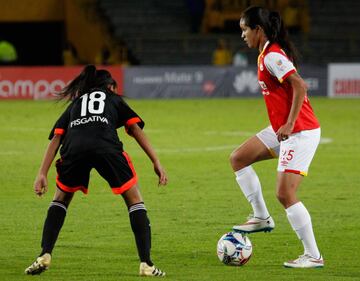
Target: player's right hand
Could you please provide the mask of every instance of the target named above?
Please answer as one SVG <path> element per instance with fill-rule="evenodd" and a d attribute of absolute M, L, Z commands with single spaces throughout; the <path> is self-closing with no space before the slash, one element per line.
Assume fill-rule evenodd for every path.
<path fill-rule="evenodd" d="M 36 195 L 40 197 L 46 193 L 48 189 L 48 184 L 47 177 L 44 175 L 39 174 L 36 178 L 34 184 L 34 191 Z"/>

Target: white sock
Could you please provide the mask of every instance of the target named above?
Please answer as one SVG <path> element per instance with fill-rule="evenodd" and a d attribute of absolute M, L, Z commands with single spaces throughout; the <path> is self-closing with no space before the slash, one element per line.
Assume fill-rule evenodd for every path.
<path fill-rule="evenodd" d="M 253 211 L 255 217 L 265 219 L 270 216 L 263 198 L 260 181 L 256 173 L 250 165 L 244 168 L 235 172 L 236 178 L 237 183 L 239 184 L 240 188 L 247 199 L 250 203 L 252 207 Z"/>
<path fill-rule="evenodd" d="M 304 249 L 304 254 L 307 254 L 315 258 L 320 258 L 320 253 L 316 243 L 315 237 L 313 231 L 310 214 L 302 203 L 303 202 L 299 202 L 286 209 L 287 217 L 293 229 L 296 233 L 298 237 L 302 242 Z"/>

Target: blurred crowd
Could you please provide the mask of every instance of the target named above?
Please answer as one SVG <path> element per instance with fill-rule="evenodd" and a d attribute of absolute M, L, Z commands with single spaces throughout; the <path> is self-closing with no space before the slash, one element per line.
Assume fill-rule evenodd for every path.
<path fill-rule="evenodd" d="M 225 66 L 229 65 L 245 67 L 248 66 L 248 59 L 246 49 L 245 47 L 239 48 L 234 52 L 229 48 L 227 40 L 221 37 L 218 41 L 216 49 L 213 51 L 212 58 L 212 64 L 216 66 Z"/>
<path fill-rule="evenodd" d="M 141 63 L 138 59 L 133 53 L 131 49 L 127 46 L 126 42 L 122 40 L 112 41 L 107 45 L 103 45 L 91 62 L 81 60 L 78 54 L 76 47 L 69 41 L 66 42 L 63 52 L 63 59 L 64 65 L 70 66 L 73 65 L 85 64 L 90 63 L 98 65 L 138 65 Z"/>
<path fill-rule="evenodd" d="M 239 16 L 244 9 L 251 5 L 258 5 L 267 7 L 281 12 L 285 24 L 291 33 L 307 33 L 309 29 L 309 18 L 307 4 L 307 0 L 184 0 L 189 14 L 189 33 L 197 33 L 201 34 L 212 33 L 219 34 L 220 39 L 218 40 L 217 47 L 213 50 L 212 57 L 209 61 L 218 66 L 226 65 L 247 66 L 247 52 L 237 46 L 230 46 L 226 39 L 222 38 L 223 34 L 231 32 L 239 32 Z M 63 65 L 95 64 L 100 65 L 139 65 L 141 62 L 127 42 L 121 38 L 114 37 L 111 30 L 104 30 L 106 34 L 99 45 L 93 51 L 90 55 L 83 56 L 85 42 L 82 46 L 75 37 L 72 42 L 68 39 L 63 43 L 62 54 L 62 61 Z M 21 50 L 17 51 L 17 46 L 7 38 L 0 38 L 0 65 L 12 65 L 21 64 L 22 55 Z M 106 25 L 105 20 L 101 23 Z"/>
<path fill-rule="evenodd" d="M 204 17 L 203 18 L 201 28 L 203 32 L 223 32 L 230 31 L 234 28 L 238 28 L 238 24 L 239 16 L 243 10 L 252 5 L 266 7 L 270 9 L 279 11 L 282 15 L 285 24 L 290 33 L 296 33 L 302 32 L 307 33 L 309 30 L 309 11 L 306 0 L 206 0 L 205 5 Z M 195 1 L 202 1 L 200 0 L 192 0 Z"/>

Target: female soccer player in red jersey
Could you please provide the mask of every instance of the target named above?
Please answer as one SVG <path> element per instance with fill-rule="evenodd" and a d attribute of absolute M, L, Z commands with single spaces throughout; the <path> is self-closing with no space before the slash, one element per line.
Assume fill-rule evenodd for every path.
<path fill-rule="evenodd" d="M 68 107 L 55 124 L 49 136 L 50 141 L 34 184 L 34 192 L 41 197 L 46 192 L 48 187 L 47 174 L 60 146 L 60 158 L 56 163 L 57 173 L 55 194 L 48 211 L 43 230 L 41 246 L 42 250 L 36 261 L 25 270 L 25 274 L 39 274 L 48 268 L 50 264 L 52 251 L 64 221 L 68 207 L 73 197 L 75 191 L 80 190 L 86 194 L 88 190 L 89 176 L 91 169 L 95 168 L 98 172 L 109 184 L 114 194 L 122 196 L 128 208 L 131 226 L 134 234 L 141 263 L 139 272 L 140 276 L 165 276 L 164 272 L 154 266 L 150 258 L 151 238 L 150 223 L 148 219 L 146 209 L 137 184 L 137 176 L 129 156 L 124 152 L 122 143 L 118 137 L 116 129 L 124 125 L 128 134 L 134 137 L 138 143 L 153 163 L 155 172 L 159 178 L 159 185 L 166 185 L 167 177 L 153 148 L 142 130 L 144 122 L 125 102 L 122 97 L 116 94 L 116 82 L 107 70 L 98 70 L 92 65 L 88 65 L 83 70 L 60 94 L 61 98 L 71 101 Z"/>
<path fill-rule="evenodd" d="M 231 154 L 230 161 L 236 176 L 236 180 L 245 196 L 252 206 L 254 214 L 243 224 L 233 226 L 234 230 L 245 233 L 264 231 L 270 231 L 276 226 L 268 211 L 262 195 L 260 182 L 257 175 L 251 165 L 256 162 L 278 157 L 277 198 L 284 207 L 289 221 L 293 229 L 304 246 L 304 253 L 296 259 L 284 263 L 284 267 L 308 268 L 324 266 L 324 261 L 317 246 L 313 231 L 310 214 L 295 194 L 310 165 L 320 140 L 320 125 L 314 114 L 307 96 L 307 86 L 296 70 L 296 52 L 292 44 L 289 40 L 281 18 L 279 14 L 260 7 L 250 7 L 243 12 L 240 21 L 242 36 L 248 47 L 258 49 L 260 53 L 258 57 L 258 79 L 266 105 L 271 126 L 264 129 L 246 141 Z"/>

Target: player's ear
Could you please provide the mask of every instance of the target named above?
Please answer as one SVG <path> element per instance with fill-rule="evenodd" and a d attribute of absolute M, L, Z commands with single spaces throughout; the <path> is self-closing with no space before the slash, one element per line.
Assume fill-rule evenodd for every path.
<path fill-rule="evenodd" d="M 117 87 L 114 85 L 109 85 L 108 88 L 109 90 L 115 93 L 117 93 Z"/>

